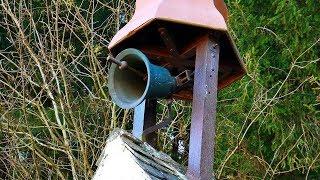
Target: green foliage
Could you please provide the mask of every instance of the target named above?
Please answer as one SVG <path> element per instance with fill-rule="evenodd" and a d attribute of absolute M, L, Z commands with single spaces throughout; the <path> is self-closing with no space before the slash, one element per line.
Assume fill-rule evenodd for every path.
<path fill-rule="evenodd" d="M 229 175 L 230 171 L 236 176 L 245 177 L 278 177 L 305 175 L 311 171 L 317 172 L 317 158 L 320 148 L 317 142 L 319 138 L 319 126 L 320 110 L 317 98 L 320 92 L 319 87 L 320 67 L 319 58 L 320 22 L 319 1 L 290 1 L 277 0 L 273 1 L 232 1 L 228 3 L 231 12 L 230 25 L 240 51 L 247 66 L 248 76 L 219 94 L 219 99 L 236 99 L 219 104 L 219 122 L 219 126 L 225 126 L 225 122 L 234 122 L 235 128 L 219 128 L 219 134 L 229 134 L 237 137 L 227 146 L 218 135 L 218 149 L 223 149 L 222 151 L 218 150 L 216 166 L 219 177 Z M 232 152 L 231 159 L 227 158 Z M 246 164 L 254 165 L 252 168 Z"/>

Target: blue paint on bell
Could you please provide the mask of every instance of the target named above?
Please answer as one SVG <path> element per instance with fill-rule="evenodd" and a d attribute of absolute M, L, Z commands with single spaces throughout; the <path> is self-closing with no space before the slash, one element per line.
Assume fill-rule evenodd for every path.
<path fill-rule="evenodd" d="M 109 92 L 113 102 L 122 108 L 127 109 L 133 108 L 137 106 L 145 100 L 145 99 L 162 98 L 168 97 L 176 88 L 176 80 L 170 73 L 167 69 L 150 63 L 149 59 L 139 50 L 130 48 L 120 52 L 116 58 L 118 60 L 127 62 L 128 66 L 141 73 L 136 73 L 129 68 L 121 69 L 115 64 L 112 64 L 109 73 Z"/>

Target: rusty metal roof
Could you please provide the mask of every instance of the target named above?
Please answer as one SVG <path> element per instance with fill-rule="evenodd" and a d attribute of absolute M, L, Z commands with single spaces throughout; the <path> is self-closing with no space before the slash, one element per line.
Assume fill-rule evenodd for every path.
<path fill-rule="evenodd" d="M 188 24 L 194 26 L 217 30 L 223 31 L 227 31 L 227 26 L 224 18 L 219 11 L 215 6 L 213 0 L 151 0 L 137 0 L 135 13 L 129 23 L 116 33 L 109 45 L 109 49 L 112 49 L 114 46 L 130 36 L 154 20 L 162 20 L 184 24 Z M 221 13 L 222 11 L 227 17 L 226 9 L 222 8 L 222 4 L 220 1 L 219 5 Z"/>

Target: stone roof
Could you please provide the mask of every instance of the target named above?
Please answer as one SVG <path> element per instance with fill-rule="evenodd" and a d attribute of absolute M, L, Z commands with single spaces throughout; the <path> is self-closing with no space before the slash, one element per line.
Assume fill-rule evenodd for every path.
<path fill-rule="evenodd" d="M 120 129 L 115 129 L 111 134 L 107 141 L 106 145 L 97 163 L 98 167 L 94 176 L 93 180 L 159 180 L 157 179 L 184 180 L 188 178 L 184 175 L 185 171 L 183 167 L 177 163 L 168 155 L 158 151 L 146 143 L 145 143 L 134 137 L 130 134 Z"/>

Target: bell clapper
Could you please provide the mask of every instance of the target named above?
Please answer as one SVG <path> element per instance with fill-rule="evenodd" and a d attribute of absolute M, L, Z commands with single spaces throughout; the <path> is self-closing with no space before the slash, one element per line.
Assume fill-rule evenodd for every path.
<path fill-rule="evenodd" d="M 147 75 L 131 67 L 130 67 L 126 61 L 120 61 L 113 57 L 114 56 L 109 55 L 107 58 L 107 60 L 117 65 L 118 65 L 120 70 L 128 69 L 135 73 L 141 77 L 146 81 L 148 77 Z"/>

